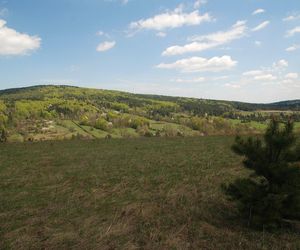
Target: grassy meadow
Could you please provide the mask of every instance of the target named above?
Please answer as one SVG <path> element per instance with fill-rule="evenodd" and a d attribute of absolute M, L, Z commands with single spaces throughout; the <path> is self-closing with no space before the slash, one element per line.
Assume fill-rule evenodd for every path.
<path fill-rule="evenodd" d="M 258 231 L 247 228 L 246 223 L 237 217 L 234 205 L 225 198 L 221 190 L 220 185 L 246 173 L 241 166 L 242 159 L 231 152 L 230 147 L 235 138 L 228 136 L 153 138 L 97 140 L 72 140 L 0 144 L 0 249 L 7 249 L 279 249 L 300 249 L 300 232 L 290 229 L 283 229 L 275 233 Z"/>

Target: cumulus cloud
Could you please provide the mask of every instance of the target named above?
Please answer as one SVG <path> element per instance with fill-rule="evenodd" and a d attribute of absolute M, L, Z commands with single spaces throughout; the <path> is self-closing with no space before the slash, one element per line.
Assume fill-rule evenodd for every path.
<path fill-rule="evenodd" d="M 189 26 L 198 25 L 204 22 L 209 22 L 213 20 L 209 13 L 204 13 L 202 16 L 198 10 L 188 13 L 183 12 L 183 7 L 179 5 L 175 10 L 166 12 L 147 19 L 142 19 L 137 21 L 130 24 L 130 29 L 138 31 L 139 30 L 153 30 L 162 31 L 168 29 L 178 28 L 184 26 Z"/>
<path fill-rule="evenodd" d="M 31 36 L 27 34 L 21 33 L 13 29 L 6 26 L 6 21 L 0 19 L 0 55 L 23 55 L 28 54 L 33 51 L 39 48 L 40 46 L 41 40 L 42 39 L 37 36 Z"/>
<path fill-rule="evenodd" d="M 113 48 L 114 46 L 115 48 L 116 42 L 114 41 L 106 41 L 104 42 L 99 44 L 96 49 L 98 52 L 102 52 L 107 51 Z"/>
<path fill-rule="evenodd" d="M 254 32 L 261 30 L 267 27 L 270 23 L 270 21 L 265 21 L 263 22 L 251 30 Z"/>
<path fill-rule="evenodd" d="M 300 33 L 300 26 L 298 26 L 290 30 L 288 30 L 286 36 L 289 37 L 294 36 L 296 33 Z"/>
<path fill-rule="evenodd" d="M 179 60 L 178 60 L 173 63 L 162 63 L 156 66 L 157 68 L 164 69 L 175 69 L 185 73 L 202 72 L 216 72 L 230 69 L 237 65 L 237 61 L 232 60 L 231 56 L 225 55 L 221 57 L 215 57 L 208 59 L 209 58 L 197 57 L 192 57 Z"/>
<path fill-rule="evenodd" d="M 265 10 L 260 8 L 256 10 L 251 14 L 254 15 L 261 14 L 265 12 Z"/>
<path fill-rule="evenodd" d="M 195 36 L 187 39 L 192 42 L 182 46 L 177 45 L 169 47 L 161 54 L 165 56 L 180 55 L 186 53 L 194 52 L 198 52 L 213 48 L 229 43 L 234 40 L 238 39 L 242 37 L 246 34 L 246 21 L 239 21 L 233 25 L 229 30 L 225 31 L 221 31 L 202 36 Z"/>

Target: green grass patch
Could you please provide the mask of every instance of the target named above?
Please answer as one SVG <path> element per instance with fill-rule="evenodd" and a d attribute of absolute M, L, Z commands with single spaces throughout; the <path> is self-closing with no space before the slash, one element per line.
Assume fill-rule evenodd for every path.
<path fill-rule="evenodd" d="M 230 147 L 233 142 L 233 137 L 216 136 L 212 137 L 182 138 L 146 138 L 140 139 L 82 140 L 8 144 L 0 144 L 0 226 L 0 249 L 252 249 L 300 249 L 300 232 L 285 230 L 274 233 L 255 231 L 248 229 L 245 223 L 236 216 L 234 204 L 226 200 L 220 189 L 221 183 L 228 182 L 246 173 L 241 166 L 242 159 L 230 152 Z"/>

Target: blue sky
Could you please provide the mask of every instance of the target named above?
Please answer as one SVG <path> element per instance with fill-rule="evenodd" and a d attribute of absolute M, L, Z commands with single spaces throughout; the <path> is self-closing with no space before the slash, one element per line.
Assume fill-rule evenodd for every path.
<path fill-rule="evenodd" d="M 252 102 L 268 102 L 300 98 L 300 0 L 225 0 L 99 0 L 0 0 L 0 89 L 45 84 L 64 84 L 96 88 L 121 90 L 137 93 L 146 93 L 216 99 L 236 100 Z"/>

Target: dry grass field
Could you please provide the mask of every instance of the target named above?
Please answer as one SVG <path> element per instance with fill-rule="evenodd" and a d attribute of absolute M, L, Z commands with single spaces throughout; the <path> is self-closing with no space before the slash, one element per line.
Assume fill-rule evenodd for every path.
<path fill-rule="evenodd" d="M 300 233 L 291 229 L 283 229 L 277 232 L 262 232 L 247 228 L 246 223 L 237 216 L 234 204 L 228 201 L 221 191 L 220 185 L 246 173 L 241 166 L 241 159 L 229 151 L 234 137 L 215 136 L 190 138 L 153 138 L 71 141 L 0 144 L 0 249 L 7 249 L 222 249 L 300 249 Z"/>

